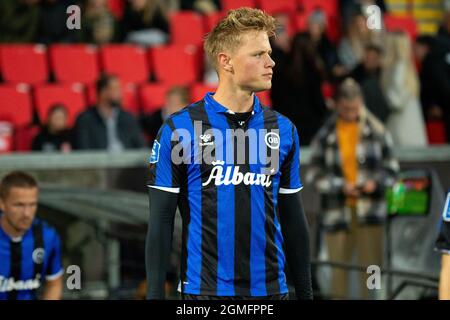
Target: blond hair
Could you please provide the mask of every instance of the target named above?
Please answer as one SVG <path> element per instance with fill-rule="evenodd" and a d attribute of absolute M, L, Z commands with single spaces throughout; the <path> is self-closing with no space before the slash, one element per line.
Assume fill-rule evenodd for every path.
<path fill-rule="evenodd" d="M 226 17 L 219 22 L 210 33 L 207 33 L 204 44 L 204 49 L 213 66 L 217 67 L 217 55 L 225 50 L 234 51 L 241 43 L 241 37 L 243 33 L 253 31 L 266 31 L 269 37 L 273 37 L 275 34 L 276 23 L 274 18 L 261 10 L 247 7 L 243 7 L 238 9 L 229 11 Z"/>
<path fill-rule="evenodd" d="M 402 78 L 403 80 L 402 89 L 407 91 L 411 94 L 417 96 L 419 95 L 419 81 L 415 65 L 414 64 L 412 52 L 412 44 L 407 34 L 395 32 L 387 35 L 386 40 L 386 55 L 384 59 L 383 67 L 384 71 L 382 77 L 382 81 L 384 88 L 390 88 L 392 80 L 392 72 L 394 66 L 398 63 L 404 63 L 406 68 L 404 70 L 405 74 Z"/>

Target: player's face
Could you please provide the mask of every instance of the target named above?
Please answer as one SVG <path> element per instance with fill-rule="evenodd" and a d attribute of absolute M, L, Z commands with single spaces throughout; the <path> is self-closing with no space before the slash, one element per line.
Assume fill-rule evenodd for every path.
<path fill-rule="evenodd" d="M 0 207 L 8 225 L 16 231 L 22 233 L 29 229 L 31 226 L 37 210 L 38 198 L 38 188 L 34 188 L 12 187 L 5 199 L 0 199 Z"/>
<path fill-rule="evenodd" d="M 241 45 L 231 56 L 230 62 L 233 68 L 233 76 L 235 84 L 243 89 L 255 92 L 270 89 L 272 84 L 272 79 L 273 69 L 275 62 L 271 59 L 270 55 L 272 51 L 267 33 L 262 31 L 252 31 L 242 34 Z"/>

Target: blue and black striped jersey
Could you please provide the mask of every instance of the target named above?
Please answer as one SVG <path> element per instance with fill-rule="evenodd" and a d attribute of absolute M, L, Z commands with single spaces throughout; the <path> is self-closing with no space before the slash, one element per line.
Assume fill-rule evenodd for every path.
<path fill-rule="evenodd" d="M 31 228 L 19 239 L 13 239 L 6 234 L 0 226 L 0 300 L 11 299 L 28 300 L 36 298 L 36 292 L 45 280 L 50 280 L 55 279 L 61 276 L 63 272 L 61 260 L 61 246 L 59 237 L 55 230 L 39 219 L 35 219 Z"/>
<path fill-rule="evenodd" d="M 436 241 L 436 249 L 444 253 L 450 254 L 450 191 L 448 191 L 447 196 L 444 207 L 442 216 L 442 220 L 440 220 L 440 225 L 439 227 L 440 229 L 438 237 Z"/>
<path fill-rule="evenodd" d="M 270 108 L 260 105 L 258 98 L 254 97 L 253 111 L 247 121 L 237 121 L 232 112 L 214 100 L 212 93 L 208 93 L 204 99 L 183 109 L 169 117 L 160 129 L 153 146 L 150 161 L 150 174 L 149 187 L 179 193 L 178 205 L 183 221 L 180 291 L 184 293 L 225 296 L 264 296 L 288 292 L 285 275 L 285 257 L 277 201 L 279 193 L 296 193 L 302 188 L 300 177 L 300 155 L 298 135 L 295 126 L 285 117 Z"/>

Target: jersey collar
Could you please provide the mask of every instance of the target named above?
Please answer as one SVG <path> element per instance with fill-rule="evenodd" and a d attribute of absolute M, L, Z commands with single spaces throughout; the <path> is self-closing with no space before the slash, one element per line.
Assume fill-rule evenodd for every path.
<path fill-rule="evenodd" d="M 235 113 L 222 105 L 213 98 L 214 92 L 208 92 L 205 96 L 204 100 L 207 106 L 209 106 L 213 109 L 218 113 L 228 113 L 233 114 Z M 262 108 L 259 100 L 255 93 L 254 98 L 252 114 L 257 114 L 261 112 Z"/>

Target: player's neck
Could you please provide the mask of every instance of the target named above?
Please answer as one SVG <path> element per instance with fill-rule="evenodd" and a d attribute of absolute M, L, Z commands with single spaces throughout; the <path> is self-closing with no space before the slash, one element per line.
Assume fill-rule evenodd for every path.
<path fill-rule="evenodd" d="M 23 236 L 25 232 L 19 231 L 14 228 L 7 220 L 7 219 L 4 215 L 0 216 L 0 227 L 9 237 L 14 238 L 18 238 Z"/>
<path fill-rule="evenodd" d="M 244 91 L 238 88 L 231 86 L 223 84 L 219 84 L 219 87 L 214 95 L 214 99 L 223 106 L 232 111 L 238 113 L 247 112 L 252 111 L 253 107 L 253 103 L 254 97 L 252 92 L 248 91 Z"/>

